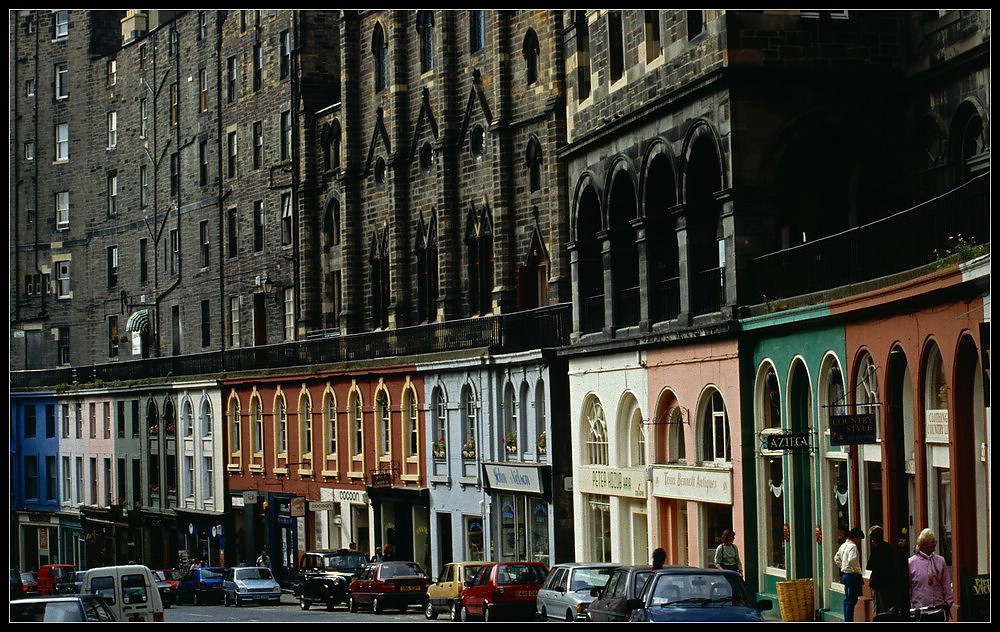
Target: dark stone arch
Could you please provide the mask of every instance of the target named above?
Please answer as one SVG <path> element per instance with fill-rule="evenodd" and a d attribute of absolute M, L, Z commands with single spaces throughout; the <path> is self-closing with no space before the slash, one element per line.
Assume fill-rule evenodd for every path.
<path fill-rule="evenodd" d="M 613 314 L 615 327 L 633 326 L 638 324 L 641 319 L 640 260 L 635 222 L 639 215 L 639 205 L 636 174 L 629 160 L 621 157 L 616 159 L 608 175 L 606 211 L 608 223 L 611 253 L 611 265 L 614 300 Z"/>
<path fill-rule="evenodd" d="M 330 194 L 324 204 L 323 223 L 323 233 L 324 237 L 323 244 L 327 248 L 339 245 L 341 241 L 341 229 L 342 225 L 341 210 L 342 206 L 339 194 L 336 192 Z"/>
<path fill-rule="evenodd" d="M 646 241 L 656 245 L 646 249 L 650 278 L 650 318 L 653 323 L 675 318 L 680 310 L 680 258 L 677 235 L 677 224 L 672 212 L 677 203 L 677 191 L 674 160 L 668 145 L 660 139 L 652 144 L 647 152 L 642 172 L 640 202 L 640 213 L 644 219 Z"/>
<path fill-rule="evenodd" d="M 725 302 L 725 272 L 719 245 L 724 241 L 722 218 L 722 204 L 718 196 L 725 188 L 725 179 L 720 145 L 717 137 L 706 123 L 700 123 L 693 128 L 685 145 L 683 180 L 682 186 L 687 244 L 687 268 L 690 279 L 690 308 L 693 315 L 717 312 Z"/>
<path fill-rule="evenodd" d="M 577 287 L 577 312 L 579 316 L 579 330 L 584 333 L 600 331 L 604 326 L 605 319 L 604 294 L 604 271 L 602 238 L 604 227 L 600 191 L 592 174 L 586 173 L 580 178 L 575 197 L 573 230 Z"/>
<path fill-rule="evenodd" d="M 949 159 L 955 169 L 956 184 L 964 183 L 989 169 L 989 113 L 976 98 L 968 98 L 959 105 L 952 119 L 949 134 Z"/>

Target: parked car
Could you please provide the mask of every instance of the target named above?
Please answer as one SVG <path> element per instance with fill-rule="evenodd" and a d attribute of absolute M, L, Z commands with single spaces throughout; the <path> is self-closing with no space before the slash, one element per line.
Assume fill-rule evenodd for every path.
<path fill-rule="evenodd" d="M 281 588 L 268 568 L 264 567 L 238 567 L 226 569 L 222 586 L 224 603 L 227 607 L 234 605 L 238 607 L 243 603 L 269 603 L 275 605 L 280 604 Z"/>
<path fill-rule="evenodd" d="M 305 553 L 300 561 L 298 576 L 293 581 L 293 595 L 299 599 L 300 607 L 306 611 L 313 603 L 322 603 L 331 611 L 338 603 L 348 603 L 348 587 L 367 565 L 367 558 L 363 553 L 341 549 L 334 551 L 313 551 Z"/>
<path fill-rule="evenodd" d="M 638 599 L 629 599 L 630 621 L 663 622 L 681 621 L 692 622 L 764 622 L 760 611 L 772 609 L 772 602 L 768 600 L 755 601 L 737 572 L 723 570 L 680 567 L 673 567 L 655 572 Z"/>
<path fill-rule="evenodd" d="M 95 595 L 73 595 L 69 596 L 52 596 L 20 599 L 10 604 L 10 622 L 113 622 L 117 620 L 105 603 L 103 599 Z"/>
<path fill-rule="evenodd" d="M 165 609 L 170 608 L 176 601 L 175 593 L 177 582 L 172 582 L 165 579 L 167 577 L 164 571 L 152 571 L 156 581 L 156 585 Z"/>
<path fill-rule="evenodd" d="M 20 599 L 26 597 L 20 573 L 16 569 L 11 567 L 10 570 L 10 600 Z"/>
<path fill-rule="evenodd" d="M 530 620 L 534 613 L 537 594 L 546 578 L 547 570 L 543 564 L 531 562 L 519 562 L 515 563 L 495 563 L 484 566 L 475 578 L 467 582 L 460 596 L 460 620 L 467 621 L 474 617 L 490 621 L 506 618 Z"/>
<path fill-rule="evenodd" d="M 20 572 L 20 579 L 22 592 L 22 596 L 27 597 L 34 597 L 39 595 L 36 578 L 36 573 L 33 571 Z"/>
<path fill-rule="evenodd" d="M 629 599 L 635 599 L 640 596 L 647 580 L 652 576 L 654 571 L 651 566 L 629 566 L 616 569 L 603 589 L 592 589 L 592 595 L 596 598 L 587 609 L 588 620 L 599 622 L 616 622 L 628 621 L 631 613 L 627 603 Z"/>
<path fill-rule="evenodd" d="M 200 605 L 207 602 L 220 603 L 223 599 L 222 583 L 225 571 L 224 567 L 207 567 L 190 569 L 179 582 L 175 594 L 175 601 L 178 605 L 188 602 L 194 605 Z"/>
<path fill-rule="evenodd" d="M 615 569 L 618 565 L 607 563 L 595 563 L 591 564 L 573 563 L 557 565 L 551 569 L 545 582 L 539 591 L 536 600 L 536 612 L 539 618 L 544 621 L 553 618 L 566 621 L 587 620 L 587 608 L 595 598 L 592 593 L 594 589 L 603 589 Z"/>
<path fill-rule="evenodd" d="M 102 598 L 114 616 L 116 620 L 132 622 L 161 622 L 165 619 L 163 605 L 152 571 L 144 565 L 123 565 L 95 568 L 87 571 L 81 590 L 82 594 L 94 594 Z"/>
<path fill-rule="evenodd" d="M 392 561 L 369 564 L 348 588 L 348 601 L 350 612 L 357 612 L 362 605 L 369 606 L 378 615 L 386 608 L 397 608 L 404 612 L 410 605 L 423 605 L 427 587 L 432 581 L 416 562 L 400 562 Z"/>
<path fill-rule="evenodd" d="M 454 562 L 445 565 L 437 581 L 428 586 L 425 598 L 424 613 L 427 620 L 436 619 L 441 612 L 449 612 L 452 621 L 458 621 L 460 614 L 459 599 L 466 582 L 474 578 L 478 573 L 485 563 L 479 560 L 478 562 Z"/>
<path fill-rule="evenodd" d="M 86 571 L 75 571 L 64 576 L 60 581 L 55 584 L 55 594 L 65 595 L 80 594 Z"/>
<path fill-rule="evenodd" d="M 153 571 L 157 578 L 167 583 L 172 586 L 175 591 L 180 581 L 183 577 L 185 572 L 176 569 L 158 569 Z"/>
<path fill-rule="evenodd" d="M 77 570 L 75 566 L 67 564 L 50 564 L 41 566 L 38 570 L 36 579 L 39 594 L 44 595 L 48 595 L 55 594 L 55 585 L 66 576 Z"/>

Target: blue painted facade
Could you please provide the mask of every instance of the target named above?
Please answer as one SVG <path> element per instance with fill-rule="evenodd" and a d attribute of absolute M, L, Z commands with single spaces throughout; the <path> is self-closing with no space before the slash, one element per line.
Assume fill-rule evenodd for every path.
<path fill-rule="evenodd" d="M 60 487 L 63 474 L 59 464 L 58 404 L 55 394 L 50 392 L 33 392 L 29 393 L 12 393 L 10 403 L 11 421 L 9 474 L 11 483 L 11 561 L 24 571 L 59 559 L 58 511 L 60 507 Z"/>

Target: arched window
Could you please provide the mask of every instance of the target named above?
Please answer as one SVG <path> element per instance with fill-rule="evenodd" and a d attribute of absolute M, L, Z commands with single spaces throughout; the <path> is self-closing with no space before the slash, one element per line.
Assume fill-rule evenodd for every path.
<path fill-rule="evenodd" d="M 324 215 L 323 231 L 324 235 L 324 247 L 332 247 L 340 245 L 340 206 L 339 201 L 335 198 L 333 198 L 327 203 Z"/>
<path fill-rule="evenodd" d="M 586 409 L 585 418 L 588 424 L 589 431 L 586 443 L 586 463 L 592 465 L 608 465 L 608 458 L 609 450 L 608 446 L 607 427 L 603 408 L 598 400 L 594 398 Z"/>
<path fill-rule="evenodd" d="M 146 418 L 148 433 L 151 439 L 152 438 L 159 435 L 159 426 L 158 411 L 155 402 L 151 399 L 148 404 L 147 409 L 147 418 Z"/>
<path fill-rule="evenodd" d="M 253 424 L 252 428 L 253 436 L 253 445 L 255 454 L 263 454 L 263 437 L 264 432 L 263 423 L 263 416 L 261 402 L 259 396 L 254 396 L 252 403 L 252 412 Z"/>
<path fill-rule="evenodd" d="M 230 400 L 229 418 L 230 420 L 230 445 L 232 454 L 238 454 L 241 450 L 241 420 L 240 407 L 238 398 L 234 395 Z"/>
<path fill-rule="evenodd" d="M 732 462 L 729 423 L 724 403 L 720 392 L 713 389 L 704 406 L 702 417 L 702 463 L 728 464 Z"/>
<path fill-rule="evenodd" d="M 176 417 L 174 405 L 171 399 L 168 398 L 164 406 L 164 420 L 165 436 L 168 438 L 172 438 L 176 437 Z"/>
<path fill-rule="evenodd" d="M 483 10 L 471 10 L 469 14 L 470 40 L 470 52 L 474 53 L 484 48 L 485 44 L 486 20 L 486 12 Z"/>
<path fill-rule="evenodd" d="M 646 431 L 642 416 L 641 410 L 636 406 L 629 421 L 630 447 L 630 465 L 633 467 L 641 467 L 646 465 Z"/>
<path fill-rule="evenodd" d="M 467 296 L 469 315 L 484 315 L 492 312 L 492 294 L 494 278 L 493 261 L 493 229 L 491 216 L 487 207 L 482 207 L 477 210 L 474 206 L 470 206 L 466 220 L 467 274 L 468 291 Z"/>
<path fill-rule="evenodd" d="M 386 392 L 382 389 L 376 397 L 376 412 L 379 423 L 379 455 L 387 458 L 391 452 L 391 429 L 389 400 Z"/>
<path fill-rule="evenodd" d="M 363 429 L 362 408 L 360 395 L 356 392 L 351 395 L 349 407 L 351 423 L 351 452 L 354 457 L 361 457 L 364 443 L 363 438 Z"/>
<path fill-rule="evenodd" d="M 380 92 L 387 87 L 388 77 L 388 55 L 386 38 L 381 24 L 376 24 L 372 37 L 371 50 L 373 56 L 374 74 L 374 87 L 376 93 Z"/>
<path fill-rule="evenodd" d="M 928 526 L 933 529 L 938 541 L 938 552 L 951 566 L 953 548 L 952 497 L 951 486 L 952 474 L 949 444 L 953 439 L 949 426 L 949 414 L 948 387 L 943 359 L 937 344 L 932 342 L 926 353 L 923 382 L 923 394 L 927 467 L 927 496 Z"/>
<path fill-rule="evenodd" d="M 469 385 L 465 385 L 461 394 L 461 407 L 463 419 L 462 454 L 463 458 L 468 459 L 476 459 L 476 440 L 477 412 L 476 403 L 473 391 Z"/>
<path fill-rule="evenodd" d="M 337 431 L 336 400 L 332 393 L 329 393 L 326 398 L 325 413 L 326 417 L 325 421 L 326 427 L 327 449 L 326 457 L 334 459 L 337 455 Z"/>
<path fill-rule="evenodd" d="M 406 455 L 409 457 L 417 457 L 419 454 L 419 432 L 418 415 L 417 398 L 414 390 L 411 388 L 406 391 L 404 402 L 405 402 L 404 409 L 406 417 L 407 428 L 406 432 L 408 438 Z"/>
<path fill-rule="evenodd" d="M 675 405 L 669 409 L 667 413 L 668 435 L 668 463 L 687 463 L 684 424 L 684 416 L 683 411 L 680 406 Z"/>
<path fill-rule="evenodd" d="M 420 41 L 420 63 L 421 73 L 426 73 L 433 69 L 434 65 L 434 42 L 433 27 L 434 23 L 432 11 L 418 11 L 416 18 L 416 25 Z"/>
<path fill-rule="evenodd" d="M 545 393 L 545 385 L 543 381 L 539 379 L 535 389 L 536 453 L 540 456 L 547 454 L 547 417 Z"/>
<path fill-rule="evenodd" d="M 527 382 L 522 382 L 519 393 L 518 422 L 517 428 L 518 436 L 518 445 L 519 453 L 523 455 L 529 451 L 528 439 L 529 435 L 529 422 L 528 418 L 529 410 L 529 400 L 530 394 Z"/>
<path fill-rule="evenodd" d="M 579 10 L 573 12 L 573 18 L 576 34 L 577 100 L 581 102 L 590 97 L 591 85 L 590 45 L 589 30 L 589 25 L 585 11 Z"/>
<path fill-rule="evenodd" d="M 435 388 L 432 398 L 434 417 L 432 454 L 436 460 L 445 460 L 447 453 L 447 411 L 445 398 L 440 388 Z"/>
<path fill-rule="evenodd" d="M 425 225 L 422 212 L 418 219 L 416 244 L 417 282 L 417 299 L 418 321 L 423 322 L 431 322 L 436 321 L 438 292 L 438 253 L 436 229 L 437 225 L 435 208 L 429 211 L 429 219 Z"/>
<path fill-rule="evenodd" d="M 525 61 L 525 80 L 527 85 L 534 85 L 538 80 L 538 67 L 540 51 L 538 38 L 534 30 L 529 28 L 526 34 L 523 42 L 522 51 Z"/>
<path fill-rule="evenodd" d="M 304 458 L 311 458 L 312 452 L 312 420 L 311 401 L 308 394 L 303 394 L 300 398 L 299 408 L 300 414 L 300 440 L 301 456 Z"/>
<path fill-rule="evenodd" d="M 500 438 L 500 442 L 501 456 L 508 458 L 515 456 L 519 452 L 518 421 L 518 404 L 513 385 L 508 383 L 505 389 L 503 413 L 504 418 L 503 429 L 503 434 Z"/>
<path fill-rule="evenodd" d="M 288 450 L 287 445 L 287 408 L 284 396 L 280 395 L 276 398 L 276 416 L 277 426 L 276 430 L 277 438 L 277 453 L 283 455 L 287 455 Z"/>
<path fill-rule="evenodd" d="M 193 425 L 193 412 L 191 403 L 189 400 L 185 400 L 183 405 L 182 414 L 182 423 L 185 437 L 193 437 L 194 432 Z"/>
<path fill-rule="evenodd" d="M 212 436 L 213 432 L 213 428 L 212 409 L 210 401 L 206 398 L 202 399 L 201 412 L 201 437 L 206 438 Z"/>
<path fill-rule="evenodd" d="M 532 137 L 528 143 L 525 155 L 525 163 L 528 170 L 529 180 L 529 191 L 532 193 L 537 193 L 541 191 L 541 182 L 542 152 L 540 144 L 536 137 Z"/>

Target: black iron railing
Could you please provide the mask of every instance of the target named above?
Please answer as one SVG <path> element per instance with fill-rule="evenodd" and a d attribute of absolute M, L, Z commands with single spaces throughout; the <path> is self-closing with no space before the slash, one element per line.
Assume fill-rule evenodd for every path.
<path fill-rule="evenodd" d="M 326 364 L 384 358 L 401 357 L 430 353 L 487 347 L 493 353 L 515 352 L 568 345 L 572 325 L 570 304 L 561 304 L 527 311 L 435 323 L 396 329 L 214 352 L 57 369 L 16 371 L 10 373 L 12 389 L 103 382 L 125 382 L 136 380 L 202 375 Z"/>
<path fill-rule="evenodd" d="M 616 294 L 616 327 L 622 327 L 636 326 L 640 321 L 641 317 L 641 300 L 639 287 L 623 289 Z"/>
<path fill-rule="evenodd" d="M 675 277 L 655 282 L 653 289 L 653 295 L 650 302 L 651 308 L 653 312 L 653 322 L 659 322 L 666 321 L 676 318 L 680 312 L 680 290 L 679 277 Z"/>
<path fill-rule="evenodd" d="M 981 245 L 989 243 L 989 177 L 987 173 L 939 197 L 881 220 L 795 247 L 776 252 L 754 259 L 752 269 L 758 302 L 807 294 L 870 280 L 916 268 L 943 258 L 961 236 L 962 241 Z"/>
<path fill-rule="evenodd" d="M 725 301 L 725 268 L 713 268 L 698 272 L 694 276 L 694 284 L 691 297 L 693 314 L 710 314 L 720 311 Z"/>
<path fill-rule="evenodd" d="M 605 313 L 604 294 L 594 296 L 581 299 L 580 327 L 582 333 L 590 333 L 599 332 L 603 329 L 605 320 Z"/>

